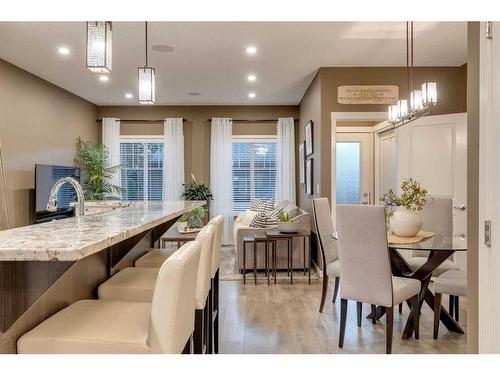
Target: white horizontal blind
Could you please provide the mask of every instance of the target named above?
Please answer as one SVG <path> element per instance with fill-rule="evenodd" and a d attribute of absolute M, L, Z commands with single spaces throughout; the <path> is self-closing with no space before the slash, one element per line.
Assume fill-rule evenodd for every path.
<path fill-rule="evenodd" d="M 273 142 L 234 142 L 232 146 L 233 193 L 233 209 L 237 212 L 243 211 L 249 208 L 252 201 L 256 198 L 263 200 L 275 199 L 276 179 L 277 172 L 276 167 L 276 141 Z"/>
<path fill-rule="evenodd" d="M 122 142 L 120 145 L 122 186 L 125 190 L 122 195 L 124 200 L 161 200 L 163 195 L 163 158 L 164 146 L 163 142 L 138 142 L 131 141 L 129 142 Z"/>

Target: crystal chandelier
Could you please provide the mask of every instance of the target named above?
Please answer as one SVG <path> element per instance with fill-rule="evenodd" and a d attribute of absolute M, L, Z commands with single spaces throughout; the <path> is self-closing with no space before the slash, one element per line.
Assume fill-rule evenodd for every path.
<path fill-rule="evenodd" d="M 147 22 L 145 22 L 145 47 L 146 45 L 145 54 L 145 66 L 138 68 L 138 100 L 140 104 L 155 104 L 155 69 L 148 66 L 148 33 Z"/>
<path fill-rule="evenodd" d="M 417 89 L 413 91 L 413 55 L 414 57 L 413 48 L 414 43 L 413 26 L 413 22 L 406 22 L 406 54 L 407 58 L 406 69 L 406 86 L 409 103 L 407 99 L 399 99 L 396 104 L 388 106 L 388 121 L 396 128 L 423 116 L 427 115 L 431 112 L 431 108 L 437 104 L 437 82 L 426 82 L 421 85 L 421 90 Z"/>
<path fill-rule="evenodd" d="M 86 63 L 87 68 L 94 73 L 111 73 L 112 67 L 112 23 L 109 21 L 92 21 L 87 23 L 87 40 Z"/>

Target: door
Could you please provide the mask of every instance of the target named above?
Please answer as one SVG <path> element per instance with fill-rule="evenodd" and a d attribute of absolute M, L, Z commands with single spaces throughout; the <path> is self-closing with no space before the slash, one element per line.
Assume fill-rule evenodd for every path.
<path fill-rule="evenodd" d="M 372 133 L 349 133 L 337 132 L 336 147 L 336 195 L 336 204 L 374 204 L 373 189 L 373 158 L 372 137 Z"/>
<path fill-rule="evenodd" d="M 453 230 L 454 236 L 466 239 L 467 225 L 467 113 L 428 116 L 418 119 L 411 123 L 396 130 L 398 163 L 398 181 L 406 177 L 410 177 L 416 180 L 427 190 L 429 195 L 433 196 L 453 198 Z M 460 268 L 466 270 L 466 254 L 456 254 L 454 259 Z"/>

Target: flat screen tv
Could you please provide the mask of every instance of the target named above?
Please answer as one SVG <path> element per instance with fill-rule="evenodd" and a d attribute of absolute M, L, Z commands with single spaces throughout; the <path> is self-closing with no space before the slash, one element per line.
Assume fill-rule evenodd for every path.
<path fill-rule="evenodd" d="M 67 166 L 36 164 L 35 167 L 35 222 L 38 223 L 65 218 L 73 216 L 74 209 L 70 204 L 76 201 L 76 193 L 73 187 L 69 184 L 63 185 L 59 191 L 57 199 L 58 207 L 57 211 L 53 212 L 49 212 L 46 208 L 51 189 L 58 180 L 63 177 L 72 177 L 80 182 L 80 168 Z"/>

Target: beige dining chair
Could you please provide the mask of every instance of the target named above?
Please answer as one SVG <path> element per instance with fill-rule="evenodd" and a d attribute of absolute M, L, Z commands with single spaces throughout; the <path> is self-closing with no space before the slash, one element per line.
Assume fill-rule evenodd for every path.
<path fill-rule="evenodd" d="M 81 300 L 70 305 L 46 320 L 20 338 L 17 344 L 19 354 L 146 354 L 150 353 L 171 354 L 179 354 L 192 348 L 192 337 L 195 319 L 195 294 L 201 246 L 198 242 L 192 242 L 183 246 L 162 265 L 159 271 L 153 294 L 151 303 L 110 300 Z"/>
<path fill-rule="evenodd" d="M 427 201 L 422 210 L 417 212 L 422 219 L 422 230 L 433 232 L 447 238 L 451 239 L 453 235 L 453 198 L 448 198 L 428 196 L 426 199 Z M 417 250 L 413 250 L 408 261 L 410 268 L 415 271 L 424 265 L 427 261 L 429 255 L 429 251 Z M 445 260 L 441 265 L 439 265 L 433 273 L 434 278 L 447 271 L 459 269 L 452 259 Z"/>
<path fill-rule="evenodd" d="M 333 297 L 332 302 L 335 303 L 340 283 L 340 266 L 337 245 L 337 241 L 332 237 L 334 230 L 332 219 L 332 215 L 329 203 L 328 198 L 315 198 L 312 203 L 313 217 L 316 230 L 315 231 L 318 246 L 321 252 L 323 268 L 322 293 L 319 312 L 322 314 L 326 298 L 329 281 L 332 276 L 335 280 Z"/>
<path fill-rule="evenodd" d="M 387 233 L 384 206 L 352 205 L 337 205 L 337 230 L 340 267 L 342 274 L 342 281 L 340 289 L 341 301 L 341 316 L 339 340 L 339 347 L 343 347 L 346 325 L 348 300 L 356 301 L 358 309 L 358 326 L 361 326 L 361 310 L 362 303 L 385 307 L 386 313 L 386 353 L 391 353 L 392 349 L 393 323 L 393 307 L 404 301 L 408 301 L 412 307 L 411 315 L 414 320 L 415 334 L 415 340 L 419 335 L 419 318 L 418 301 L 421 284 L 419 280 L 409 278 L 392 276 L 390 258 L 387 240 Z"/>

